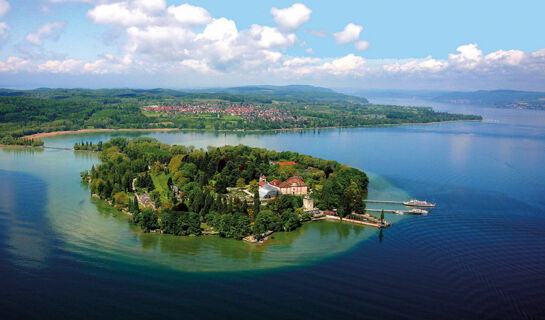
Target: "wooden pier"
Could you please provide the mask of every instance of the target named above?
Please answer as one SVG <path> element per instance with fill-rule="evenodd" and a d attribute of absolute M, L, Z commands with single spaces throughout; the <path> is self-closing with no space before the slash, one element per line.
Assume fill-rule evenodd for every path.
<path fill-rule="evenodd" d="M 417 213 L 411 210 L 399 210 L 373 209 L 366 209 L 366 211 L 371 212 L 380 212 L 384 211 L 385 213 L 398 214 L 427 214 L 428 212 L 427 210 L 423 210 L 427 212 L 425 213 Z"/>
<path fill-rule="evenodd" d="M 362 200 L 365 202 L 370 203 L 374 203 L 391 204 L 399 204 L 403 205 L 405 203 L 401 201 L 394 201 L 376 200 Z"/>
<path fill-rule="evenodd" d="M 347 222 L 352 223 L 359 224 L 372 227 L 379 228 L 389 227 L 392 224 L 386 221 L 382 222 L 378 221 L 380 222 L 374 222 L 362 220 L 357 220 L 346 217 L 342 219 L 342 222 Z M 322 219 L 335 220 L 340 221 L 341 220 L 339 216 L 333 215 L 325 215 Z"/>

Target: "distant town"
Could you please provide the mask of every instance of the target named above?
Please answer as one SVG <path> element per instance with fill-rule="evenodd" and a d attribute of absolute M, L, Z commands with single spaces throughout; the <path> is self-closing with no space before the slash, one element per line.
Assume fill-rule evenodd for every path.
<path fill-rule="evenodd" d="M 247 120 L 261 120 L 275 122 L 280 122 L 291 121 L 295 122 L 300 121 L 307 121 L 306 117 L 299 118 L 286 111 L 273 107 L 265 106 L 257 104 L 232 104 L 198 103 L 180 103 L 182 104 L 170 105 L 152 105 L 144 107 L 143 110 L 149 112 L 172 114 L 177 114 L 196 115 L 205 114 L 229 116 L 235 116 Z"/>

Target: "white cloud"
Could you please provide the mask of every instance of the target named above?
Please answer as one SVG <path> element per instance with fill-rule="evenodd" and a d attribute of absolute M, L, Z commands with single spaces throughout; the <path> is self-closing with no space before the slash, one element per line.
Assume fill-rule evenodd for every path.
<path fill-rule="evenodd" d="M 296 38 L 295 34 L 292 33 L 287 35 L 281 32 L 276 28 L 265 26 L 257 25 L 255 24 L 250 27 L 249 33 L 252 39 L 254 40 L 258 47 L 265 48 L 286 48 L 295 44 Z"/>
<path fill-rule="evenodd" d="M 13 56 L 8 58 L 6 62 L 0 61 L 0 72 L 18 72 L 25 71 L 31 64 L 31 62 L 22 58 Z"/>
<path fill-rule="evenodd" d="M 364 51 L 368 49 L 370 45 L 368 41 L 362 40 L 354 43 L 355 49 L 359 51 Z"/>
<path fill-rule="evenodd" d="M 431 73 L 442 71 L 448 67 L 448 62 L 433 59 L 430 57 L 423 59 L 410 59 L 406 62 L 396 62 L 389 64 L 383 66 L 384 70 L 390 73 L 408 73 L 429 72 L 433 72 Z"/>
<path fill-rule="evenodd" d="M 345 26 L 345 27 L 343 31 L 333 33 L 333 35 L 337 44 L 347 44 L 354 41 L 358 40 L 360 34 L 364 27 L 350 23 Z"/>
<path fill-rule="evenodd" d="M 212 21 L 212 19 L 209 13 L 206 9 L 188 4 L 187 3 L 179 6 L 170 6 L 167 10 L 169 15 L 171 15 L 178 22 L 184 25 L 189 26 L 197 26 L 204 25 Z"/>
<path fill-rule="evenodd" d="M 106 24 L 126 26 L 132 26 L 149 24 L 155 21 L 157 15 L 165 8 L 166 4 L 164 0 L 154 0 L 150 1 L 144 0 L 133 0 L 131 1 L 125 1 L 103 4 L 99 5 L 88 11 L 87 15 L 97 24 Z"/>
<path fill-rule="evenodd" d="M 333 57 L 295 56 L 288 49 L 297 45 L 309 55 L 315 52 L 304 42 L 299 42 L 295 33 L 310 17 L 311 11 L 305 5 L 295 4 L 288 8 L 271 10 L 276 25 L 269 26 L 254 24 L 247 29 L 238 29 L 236 22 L 225 17 L 212 17 L 206 9 L 188 4 L 166 6 L 165 0 L 48 0 L 52 2 L 87 2 L 92 6 L 86 15 L 95 23 L 108 25 L 107 32 L 118 34 L 119 46 L 116 54 L 104 54 L 90 60 L 82 60 L 72 57 L 66 58 L 62 55 L 35 56 L 34 61 L 12 56 L 0 62 L 0 72 L 29 72 L 79 74 L 123 74 L 130 75 L 146 73 L 153 75 L 170 75 L 172 79 L 182 74 L 187 83 L 200 79 L 207 79 L 210 85 L 225 83 L 226 79 L 244 82 L 252 78 L 259 82 L 282 81 L 292 82 L 294 78 L 303 81 L 338 83 L 357 80 L 362 83 L 367 79 L 416 83 L 420 81 L 456 81 L 463 83 L 477 79 L 509 80 L 513 83 L 520 79 L 545 83 L 545 49 L 527 53 L 520 50 L 498 50 L 485 55 L 476 43 L 459 46 L 447 59 L 436 59 L 432 57 L 401 59 L 366 59 L 354 54 Z M 340 44 L 353 44 L 355 50 L 364 51 L 369 47 L 369 43 L 359 38 L 364 27 L 350 23 L 341 31 L 333 34 L 336 42 Z M 63 27 L 52 22 L 27 35 L 27 41 L 42 45 L 44 38 L 57 35 Z M 8 36 L 9 26 L 0 21 L 0 42 Z M 327 37 L 326 31 L 306 30 L 302 32 L 318 37 Z M 541 89 L 545 90 L 545 84 L 541 84 Z"/>
<path fill-rule="evenodd" d="M 271 8 L 270 12 L 273 16 L 273 19 L 278 26 L 280 30 L 289 32 L 297 30 L 300 26 L 308 21 L 310 17 L 312 10 L 307 7 L 303 4 L 299 3 L 296 3 L 291 6 L 283 9 L 279 9 L 275 7 Z"/>
<path fill-rule="evenodd" d="M 88 62 L 84 64 L 80 71 L 82 73 L 98 74 L 119 73 L 123 72 L 131 67 L 136 68 L 134 67 L 142 68 L 143 66 L 139 63 L 133 60 L 133 57 L 129 54 L 126 55 L 119 58 L 115 56 L 110 54 L 106 54 L 100 59 L 93 62 Z"/>
<path fill-rule="evenodd" d="M 0 0 L 0 18 L 4 16 L 9 10 L 10 9 L 10 5 L 8 1 L 6 0 Z"/>
<path fill-rule="evenodd" d="M 365 61 L 362 57 L 351 54 L 347 54 L 349 55 L 334 60 L 331 62 L 327 62 L 323 64 L 323 65 L 319 67 L 320 70 L 324 70 L 336 75 L 345 74 L 349 73 L 353 71 L 357 71 L 359 69 L 364 65 Z"/>
<path fill-rule="evenodd" d="M 463 45 L 457 48 L 458 54 L 449 54 L 449 62 L 461 69 L 472 69 L 476 67 L 483 58 L 483 52 L 478 48 L 476 43 L 471 44 Z"/>
<path fill-rule="evenodd" d="M 292 66 L 298 66 L 305 65 L 314 64 L 322 62 L 322 59 L 318 58 L 307 57 L 299 58 L 301 57 L 297 57 L 292 59 L 284 61 L 283 66 L 291 67 Z"/>
<path fill-rule="evenodd" d="M 213 72 L 213 70 L 208 66 L 206 62 L 202 60 L 192 59 L 183 60 L 180 64 L 182 67 L 186 67 L 190 69 L 199 73 L 206 74 L 214 73 Z"/>
<path fill-rule="evenodd" d="M 195 34 L 188 29 L 172 26 L 152 26 L 141 28 L 135 26 L 127 29 L 127 42 L 124 48 L 129 52 L 135 54 L 144 54 L 152 56 L 158 59 L 174 60 L 183 58 L 189 54 L 188 47 L 195 38 Z"/>
<path fill-rule="evenodd" d="M 67 60 L 49 60 L 42 64 L 38 65 L 38 71 L 42 72 L 55 73 L 79 73 L 81 69 L 85 62 L 81 60 L 69 59 Z"/>
<path fill-rule="evenodd" d="M 197 39 L 204 39 L 220 41 L 230 41 L 235 39 L 238 35 L 238 31 L 235 22 L 231 20 L 225 18 L 221 18 L 215 20 L 207 25 L 201 34 L 197 35 Z"/>
<path fill-rule="evenodd" d="M 43 38 L 58 36 L 66 24 L 65 22 L 60 21 L 58 22 L 53 22 L 47 23 L 39 27 L 34 33 L 30 33 L 26 35 L 25 39 L 29 42 L 36 45 L 43 45 Z"/>
<path fill-rule="evenodd" d="M 488 63 L 508 65 L 511 66 L 516 66 L 520 64 L 524 60 L 526 55 L 525 55 L 524 51 L 518 50 L 509 50 L 505 51 L 503 50 L 499 50 L 489 54 L 485 56 L 485 59 Z"/>
<path fill-rule="evenodd" d="M 132 0 L 134 7 L 141 10 L 145 12 L 158 12 L 164 10 L 166 7 L 166 1 L 164 0 Z"/>

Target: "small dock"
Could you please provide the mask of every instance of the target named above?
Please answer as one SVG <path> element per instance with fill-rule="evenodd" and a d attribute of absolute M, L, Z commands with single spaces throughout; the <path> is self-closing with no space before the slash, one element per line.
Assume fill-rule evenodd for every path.
<path fill-rule="evenodd" d="M 402 205 L 405 203 L 401 201 L 395 201 L 377 200 L 363 200 L 364 202 L 369 203 L 374 203 L 391 204 L 397 204 Z"/>
<path fill-rule="evenodd" d="M 425 214 L 430 213 L 426 210 L 423 210 L 419 212 L 415 211 L 414 209 L 408 210 L 399 210 L 373 209 L 366 209 L 366 211 L 371 212 L 379 212 L 379 213 L 383 211 L 386 213 L 397 214 Z"/>
<path fill-rule="evenodd" d="M 389 204 L 398 205 L 402 205 L 407 207 L 426 208 L 433 208 L 437 205 L 434 203 L 430 203 L 426 201 L 417 200 L 413 199 L 413 200 L 406 201 L 402 201 L 380 200 L 363 200 L 364 202 L 369 203 Z"/>
<path fill-rule="evenodd" d="M 379 228 L 389 227 L 392 224 L 386 221 L 382 222 L 379 222 L 381 221 L 375 222 L 363 220 L 357 220 L 346 217 L 342 219 L 342 222 L 347 222 L 357 224 L 359 224 L 372 227 Z M 333 215 L 324 215 L 326 216 L 322 219 L 335 220 L 340 221 L 341 220 L 339 216 Z"/>

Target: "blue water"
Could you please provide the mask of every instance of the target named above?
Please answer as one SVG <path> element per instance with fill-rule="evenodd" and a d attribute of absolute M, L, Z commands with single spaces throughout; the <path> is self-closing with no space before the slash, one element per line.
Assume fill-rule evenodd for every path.
<path fill-rule="evenodd" d="M 210 273 L 188 272 L 138 259 L 125 259 L 112 249 L 111 255 L 90 252 L 96 231 L 84 229 L 87 219 L 104 220 L 104 227 L 123 219 L 108 211 L 93 209 L 85 217 L 73 216 L 72 207 L 91 208 L 85 188 L 77 183 L 79 169 L 98 161 L 91 156 L 80 155 L 77 161 L 56 151 L 30 152 L 0 150 L 0 248 L 0 314 L 6 317 L 38 317 L 201 318 L 233 317 L 244 318 L 379 318 L 384 319 L 545 318 L 545 112 L 488 109 L 434 104 L 437 109 L 484 114 L 485 121 L 478 123 L 448 123 L 432 125 L 292 132 L 275 134 L 154 133 L 146 134 L 168 143 L 202 146 L 240 143 L 280 150 L 290 150 L 339 161 L 371 172 L 412 197 L 437 202 L 438 206 L 427 216 L 407 216 L 380 234 L 374 230 L 348 250 L 311 263 L 290 267 Z M 63 183 L 73 184 L 72 199 L 66 207 L 55 205 L 63 198 L 59 182 L 44 173 L 56 166 L 51 161 L 60 162 L 66 173 Z M 50 137 L 45 145 L 70 146 L 78 140 L 105 140 L 117 133 Z M 338 229 L 338 241 L 353 236 L 353 231 Z M 426 105 L 424 101 L 395 101 L 399 103 Z M 85 235 L 75 245 L 71 240 L 83 231 Z M 54 213 L 56 207 L 69 214 Z M 122 231 L 133 238 L 132 229 Z M 83 241 L 90 242 L 84 251 Z"/>

